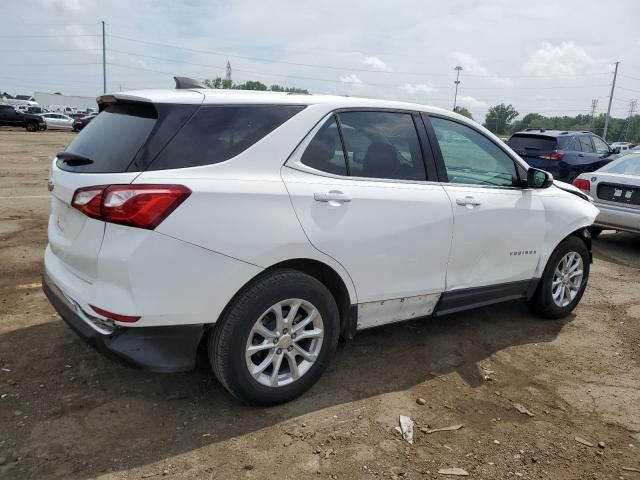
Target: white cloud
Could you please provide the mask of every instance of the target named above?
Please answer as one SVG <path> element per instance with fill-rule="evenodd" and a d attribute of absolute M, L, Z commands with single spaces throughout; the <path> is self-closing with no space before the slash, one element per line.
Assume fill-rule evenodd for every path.
<path fill-rule="evenodd" d="M 506 77 L 494 76 L 491 79 L 492 83 L 499 87 L 503 87 L 508 88 L 513 86 L 513 82 L 510 78 Z"/>
<path fill-rule="evenodd" d="M 89 50 L 101 48 L 101 41 L 98 37 L 86 36 L 88 33 L 83 26 L 76 24 L 73 24 L 64 26 L 63 33 L 70 36 L 69 39 L 76 48 L 80 50 Z"/>
<path fill-rule="evenodd" d="M 478 108 L 482 108 L 487 107 L 487 103 L 483 101 L 477 99 L 471 96 L 465 96 L 459 95 L 457 98 L 457 104 L 471 109 Z"/>
<path fill-rule="evenodd" d="M 340 81 L 344 83 L 355 84 L 361 84 L 363 83 L 361 79 L 358 76 L 354 74 L 348 74 L 350 75 L 341 76 L 339 77 Z"/>
<path fill-rule="evenodd" d="M 391 69 L 387 64 L 377 57 L 373 56 L 369 56 L 362 59 L 362 64 L 376 70 L 383 71 L 390 71 Z"/>
<path fill-rule="evenodd" d="M 436 89 L 425 83 L 415 83 L 417 84 L 403 83 L 399 88 L 404 91 L 410 94 L 423 93 L 431 93 Z"/>
<path fill-rule="evenodd" d="M 467 53 L 461 52 L 452 52 L 452 56 L 458 63 L 458 64 L 463 66 L 463 72 L 467 72 L 474 75 L 489 75 L 489 71 L 483 66 L 480 63 L 473 55 Z"/>
<path fill-rule="evenodd" d="M 51 8 L 65 12 L 78 13 L 84 11 L 87 7 L 88 2 L 85 0 L 42 0 L 42 4 L 47 8 Z"/>
<path fill-rule="evenodd" d="M 586 73 L 601 62 L 592 57 L 585 49 L 578 46 L 572 42 L 563 42 L 559 45 L 555 46 L 544 41 L 541 48 L 534 52 L 524 64 L 521 71 L 529 75 L 552 78 L 582 74 Z"/>

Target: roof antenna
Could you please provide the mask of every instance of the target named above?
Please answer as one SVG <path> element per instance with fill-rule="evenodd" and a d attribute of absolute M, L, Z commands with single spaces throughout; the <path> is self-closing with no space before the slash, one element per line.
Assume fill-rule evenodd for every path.
<path fill-rule="evenodd" d="M 207 87 L 200 82 L 191 78 L 185 77 L 177 77 L 173 76 L 176 84 L 174 88 L 179 89 L 205 88 Z"/>

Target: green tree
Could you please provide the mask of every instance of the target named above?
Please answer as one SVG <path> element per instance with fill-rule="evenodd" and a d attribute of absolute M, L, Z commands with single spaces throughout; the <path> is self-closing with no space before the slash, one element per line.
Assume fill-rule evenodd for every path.
<path fill-rule="evenodd" d="M 473 117 L 471 113 L 467 108 L 459 106 L 457 106 L 454 108 L 454 112 L 464 116 L 468 118 L 473 120 Z"/>
<path fill-rule="evenodd" d="M 203 82 L 207 88 L 218 89 L 235 89 L 246 90 L 269 91 L 302 94 L 309 94 L 309 90 L 295 87 L 286 87 L 275 84 L 268 87 L 264 84 L 258 81 L 247 81 L 241 84 L 235 84 L 230 80 L 223 79 L 219 76 L 214 79 L 205 79 Z"/>
<path fill-rule="evenodd" d="M 7 99 L 13 99 L 14 97 L 10 94 L 6 92 L 2 92 L 0 95 L 0 97 L 3 97 Z"/>
<path fill-rule="evenodd" d="M 502 104 L 497 105 L 490 108 L 485 118 L 484 126 L 494 133 L 499 134 L 507 133 L 510 124 L 519 114 L 511 104 L 508 105 Z"/>

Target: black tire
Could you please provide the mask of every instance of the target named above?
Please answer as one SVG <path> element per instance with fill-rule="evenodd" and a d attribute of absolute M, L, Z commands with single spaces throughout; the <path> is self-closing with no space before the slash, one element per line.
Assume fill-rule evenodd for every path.
<path fill-rule="evenodd" d="M 25 126 L 26 130 L 29 132 L 37 132 L 39 128 L 37 123 L 35 122 L 27 122 Z"/>
<path fill-rule="evenodd" d="M 216 377 L 228 391 L 242 402 L 253 405 L 273 405 L 291 400 L 302 394 L 316 382 L 324 371 L 336 349 L 339 337 L 340 323 L 339 312 L 335 301 L 329 290 L 317 279 L 296 270 L 283 269 L 270 272 L 258 278 L 242 290 L 235 298 L 219 320 L 210 336 L 208 350 L 210 362 Z M 263 313 L 276 303 L 291 298 L 297 298 L 310 302 L 319 312 L 322 318 L 324 335 L 318 356 L 307 372 L 294 382 L 283 386 L 272 387 L 261 384 L 249 372 L 245 355 L 246 345 L 252 328 Z"/>
<path fill-rule="evenodd" d="M 589 230 L 591 237 L 591 238 L 595 239 L 602 233 L 603 229 L 598 227 L 590 227 Z"/>
<path fill-rule="evenodd" d="M 584 242 L 579 238 L 571 235 L 561 242 L 550 256 L 534 295 L 528 303 L 533 310 L 544 319 L 557 319 L 565 317 L 571 313 L 579 302 L 585 290 L 589 278 L 590 256 L 588 250 Z M 582 258 L 583 273 L 582 282 L 577 293 L 573 299 L 568 305 L 561 307 L 554 302 L 552 294 L 552 284 L 555 271 L 561 261 L 569 252 L 575 252 Z"/>

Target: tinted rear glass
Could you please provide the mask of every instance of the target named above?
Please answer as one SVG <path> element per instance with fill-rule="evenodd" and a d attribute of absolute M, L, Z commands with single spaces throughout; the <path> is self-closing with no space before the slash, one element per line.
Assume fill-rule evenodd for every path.
<path fill-rule="evenodd" d="M 151 104 L 114 104 L 107 107 L 86 126 L 76 137 L 65 151 L 91 159 L 92 163 L 86 165 L 71 167 L 62 161 L 58 160 L 59 168 L 70 171 L 86 173 L 115 173 L 124 172 L 147 140 L 157 120 L 157 112 Z"/>
<path fill-rule="evenodd" d="M 260 106 L 202 106 L 152 163 L 148 170 L 173 169 L 214 164 L 233 158 L 253 145 L 304 108 L 303 106 L 280 105 L 264 105 Z"/>
<path fill-rule="evenodd" d="M 557 141 L 555 137 L 527 135 L 519 135 L 515 134 L 506 143 L 514 150 L 537 150 L 544 151 L 555 150 L 557 147 Z"/>

